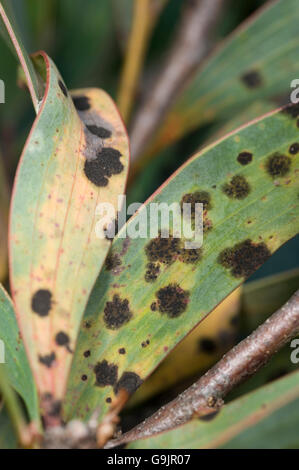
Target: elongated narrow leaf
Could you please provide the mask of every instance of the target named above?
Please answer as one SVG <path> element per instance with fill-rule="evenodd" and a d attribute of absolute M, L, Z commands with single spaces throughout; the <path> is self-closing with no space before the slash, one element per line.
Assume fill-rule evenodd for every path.
<path fill-rule="evenodd" d="M 295 0 L 280 0 L 275 2 L 271 2 L 256 15 L 235 31 L 213 55 L 202 69 L 198 70 L 186 88 L 178 98 L 170 112 L 164 124 L 160 129 L 156 140 L 150 151 L 154 152 L 203 124 L 227 118 L 243 109 L 255 100 L 282 94 L 290 94 L 292 90 L 290 86 L 293 79 L 298 77 L 299 69 L 297 54 L 299 43 L 298 23 L 299 19 L 299 3 Z"/>
<path fill-rule="evenodd" d="M 122 387 L 132 393 L 157 366 L 177 343 L 232 291 L 249 276 L 276 250 L 299 231 L 298 200 L 298 106 L 294 105 L 269 115 L 240 130 L 194 156 L 158 190 L 120 232 L 114 242 L 108 261 L 95 286 L 88 305 L 74 360 L 66 406 L 66 416 L 88 417 L 94 408 L 100 405 L 103 414 L 106 408 L 105 401 Z M 191 251 L 185 248 L 180 239 L 158 237 L 152 240 L 142 234 L 136 238 L 135 230 L 156 227 L 149 208 L 154 203 L 180 204 L 187 201 L 204 203 L 204 235 L 202 249 Z"/>
<path fill-rule="evenodd" d="M 13 16 L 13 12 L 10 3 L 6 0 L 1 0 L 0 5 L 0 29 L 2 34 L 12 46 L 15 50 L 23 69 L 26 79 L 28 88 L 30 92 L 34 107 L 36 112 L 38 112 L 40 102 L 42 98 L 43 88 L 39 77 L 29 56 L 23 43 Z"/>
<path fill-rule="evenodd" d="M 8 190 L 8 186 L 3 163 L 0 154 L 0 282 L 2 282 L 6 279 L 7 273 L 7 265 L 8 249 L 7 242 L 8 220 L 9 194 Z"/>
<path fill-rule="evenodd" d="M 12 303 L 8 295 L 0 284 L 0 364 L 3 360 L 6 374 L 11 386 L 16 390 L 23 399 L 27 407 L 30 418 L 38 423 L 39 421 L 39 411 L 37 393 L 32 374 L 24 348 L 23 342 L 18 327 Z"/>
<path fill-rule="evenodd" d="M 163 434 L 147 439 L 134 442 L 127 447 L 132 449 L 148 448 L 152 449 L 181 448 L 215 448 L 223 446 L 230 448 L 281 448 L 294 447 L 298 448 L 299 444 L 298 432 L 299 404 L 299 372 L 297 371 L 273 383 L 259 389 L 224 406 L 219 413 L 210 417 L 206 415 L 206 420 L 195 419 L 185 425 Z"/>
<path fill-rule="evenodd" d="M 240 307 L 240 303 L 241 289 L 239 288 L 232 293 L 222 302 L 215 309 L 204 322 L 200 323 L 187 337 L 182 340 L 160 365 L 154 373 L 142 385 L 133 396 L 128 405 L 133 406 L 150 398 L 155 395 L 173 387 L 180 382 L 196 375 L 200 375 L 215 363 L 226 352 L 235 345 L 237 336 L 238 315 Z"/>
<path fill-rule="evenodd" d="M 0 449 L 15 449 L 17 446 L 17 439 L 9 416 L 6 409 L 3 404 L 0 404 Z"/>
<path fill-rule="evenodd" d="M 53 62 L 44 54 L 36 58 L 37 67 L 42 71 L 45 64 L 47 70 L 46 91 L 41 108 L 25 146 L 18 169 L 14 187 L 13 199 L 10 217 L 10 247 L 11 285 L 19 323 L 39 391 L 48 400 L 50 393 L 56 400 L 62 398 L 80 323 L 90 292 L 103 263 L 111 243 L 104 235 L 104 227 L 96 231 L 97 222 L 96 209 L 99 203 L 111 203 L 113 207 L 117 207 L 118 197 L 124 190 L 128 167 L 128 144 L 126 132 L 113 102 L 105 92 L 95 89 L 79 90 L 73 93 L 74 104 Z M 107 225 L 114 218 L 112 213 L 107 220 Z"/>

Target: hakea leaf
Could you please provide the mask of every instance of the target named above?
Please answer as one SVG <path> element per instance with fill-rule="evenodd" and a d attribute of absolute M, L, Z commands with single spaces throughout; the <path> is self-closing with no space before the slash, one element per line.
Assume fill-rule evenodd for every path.
<path fill-rule="evenodd" d="M 299 4 L 297 0 L 279 0 L 275 2 L 269 2 L 236 30 L 210 58 L 203 67 L 198 70 L 178 97 L 157 134 L 155 141 L 150 144 L 149 154 L 155 154 L 160 149 L 166 146 L 202 125 L 215 121 L 225 120 L 236 113 L 242 110 L 254 101 L 271 97 L 276 98 L 292 92 L 291 83 L 293 79 L 298 77 L 299 65 L 297 58 L 299 43 L 298 25 L 299 17 Z"/>
<path fill-rule="evenodd" d="M 226 405 L 219 412 L 215 412 L 198 419 L 194 419 L 190 422 L 171 431 L 157 435 L 151 438 L 137 441 L 129 444 L 128 449 L 141 449 L 148 448 L 153 449 L 216 448 L 220 447 L 235 448 L 289 448 L 291 442 L 295 448 L 299 443 L 298 435 L 299 401 L 299 372 L 297 371 L 283 378 L 265 386 Z"/>
<path fill-rule="evenodd" d="M 16 54 L 22 66 L 26 81 L 32 100 L 36 112 L 38 112 L 43 93 L 43 89 L 41 81 L 27 52 L 22 41 L 21 35 L 19 34 L 17 25 L 15 21 L 11 4 L 6 0 L 0 0 L 0 32 L 6 40 L 11 48 Z"/>
<path fill-rule="evenodd" d="M 101 268 L 111 243 L 103 234 L 104 227 L 97 234 L 95 229 L 97 221 L 96 208 L 100 202 L 110 202 L 115 208 L 118 203 L 118 195 L 123 193 L 127 177 L 129 152 L 126 132 L 114 103 L 104 91 L 96 89 L 79 90 L 73 93 L 72 100 L 54 64 L 45 53 L 35 56 L 35 65 L 46 81 L 46 89 L 41 108 L 28 138 L 20 161 L 14 186 L 10 218 L 10 251 L 11 285 L 18 320 L 45 414 L 53 414 L 53 405 L 56 411 L 63 396 L 81 319 L 92 287 Z"/>
<path fill-rule="evenodd" d="M 3 360 L 4 364 L 0 367 L 4 367 L 7 378 L 10 384 L 18 393 L 23 399 L 26 405 L 30 419 L 39 424 L 39 411 L 37 393 L 32 374 L 25 351 L 23 342 L 18 327 L 12 302 L 5 290 L 0 283 L 0 364 Z"/>
<path fill-rule="evenodd" d="M 98 405 L 104 415 L 112 398 L 122 387 L 131 393 L 149 376 L 175 345 L 201 321 L 231 292 L 248 277 L 284 243 L 299 231 L 298 191 L 299 144 L 298 139 L 299 105 L 294 105 L 265 116 L 196 154 L 157 191 L 119 233 L 113 243 L 112 250 L 90 298 L 76 350 L 65 406 L 65 416 L 87 418 Z M 204 228 L 203 247 L 198 250 L 185 250 L 181 239 L 169 238 L 134 238 L 130 234 L 139 224 L 151 228 L 150 203 L 180 204 L 186 201 L 204 203 Z"/>

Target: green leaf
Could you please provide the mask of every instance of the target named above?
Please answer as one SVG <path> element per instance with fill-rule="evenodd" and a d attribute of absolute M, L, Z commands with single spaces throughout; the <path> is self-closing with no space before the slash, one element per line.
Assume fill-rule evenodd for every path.
<path fill-rule="evenodd" d="M 6 409 L 3 405 L 0 405 L 0 449 L 13 449 L 17 448 L 17 439 L 10 419 Z"/>
<path fill-rule="evenodd" d="M 27 358 L 23 343 L 18 327 L 13 306 L 9 296 L 0 284 L 0 338 L 4 351 L 4 357 L 5 361 L 4 368 L 10 384 L 19 394 L 23 399 L 27 407 L 28 413 L 31 419 L 39 424 L 39 411 L 37 393 L 32 374 Z"/>
<path fill-rule="evenodd" d="M 188 423 L 169 432 L 161 434 L 151 438 L 134 442 L 128 445 L 128 449 L 137 449 L 148 448 L 153 449 L 216 448 L 220 447 L 233 448 L 282 448 L 299 447 L 298 429 L 299 409 L 299 370 L 280 380 L 276 381 L 224 406 L 219 413 L 206 420 L 195 419 Z"/>
<path fill-rule="evenodd" d="M 100 275 L 90 298 L 80 336 L 73 365 L 64 415 L 85 418 L 99 405 L 103 415 L 109 406 L 104 401 L 124 384 L 131 392 L 147 378 L 175 345 L 201 321 L 231 292 L 251 274 L 276 250 L 299 231 L 298 202 L 298 168 L 299 152 L 293 154 L 298 137 L 297 117 L 299 112 L 297 104 L 265 117 L 208 147 L 193 157 L 158 190 L 120 232 L 114 241 L 105 270 Z M 151 230 L 149 203 L 180 203 L 187 200 L 205 202 L 204 221 L 204 238 L 201 252 L 191 252 L 178 246 L 170 237 L 163 246 L 161 237 L 156 239 L 123 237 L 126 228 L 131 231 L 139 221 L 143 228 L 146 223 Z M 101 372 L 111 372 L 109 379 L 110 386 L 102 386 Z"/>
<path fill-rule="evenodd" d="M 299 18 L 299 3 L 295 0 L 280 0 L 270 3 L 261 9 L 260 14 L 255 14 L 231 35 L 212 56 L 205 66 L 197 71 L 188 85 L 177 99 L 166 120 L 159 130 L 156 140 L 150 149 L 150 153 L 154 153 L 165 146 L 204 124 L 229 118 L 246 107 L 254 101 L 270 97 L 276 97 L 282 94 L 291 95 L 291 81 L 298 76 L 299 66 L 297 55 L 299 44 L 298 24 Z"/>
<path fill-rule="evenodd" d="M 0 282 L 2 282 L 6 279 L 7 273 L 7 242 L 8 220 L 9 194 L 7 180 L 1 154 L 0 155 Z"/>
<path fill-rule="evenodd" d="M 0 3 L 0 30 L 2 34 L 7 40 L 10 46 L 12 45 L 16 52 L 24 72 L 26 79 L 28 88 L 30 92 L 35 111 L 38 112 L 43 93 L 43 87 L 38 76 L 31 60 L 24 46 L 16 24 L 10 3 L 6 0 L 2 0 Z"/>
<path fill-rule="evenodd" d="M 10 218 L 10 256 L 12 292 L 19 324 L 41 399 L 51 394 L 55 400 L 60 400 L 63 396 L 81 319 L 91 290 L 98 275 L 111 243 L 104 235 L 103 228 L 97 235 L 95 229 L 97 224 L 96 209 L 100 202 L 110 202 L 114 208 L 118 203 L 118 195 L 124 192 L 127 174 L 129 153 L 127 135 L 114 103 L 104 91 L 96 89 L 85 89 L 74 91 L 72 100 L 54 64 L 46 54 L 35 56 L 36 66 L 46 78 L 46 90 L 43 102 L 23 151 L 15 179 Z M 113 217 L 112 213 L 106 219 L 108 225 Z"/>

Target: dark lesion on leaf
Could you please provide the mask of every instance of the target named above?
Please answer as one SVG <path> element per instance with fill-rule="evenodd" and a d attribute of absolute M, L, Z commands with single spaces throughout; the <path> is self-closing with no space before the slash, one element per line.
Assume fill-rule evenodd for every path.
<path fill-rule="evenodd" d="M 58 84 L 65 97 L 69 96 L 68 95 L 67 89 L 66 88 L 63 82 L 61 81 L 63 80 L 58 80 Z"/>
<path fill-rule="evenodd" d="M 89 110 L 91 106 L 89 97 L 85 96 L 77 96 L 72 98 L 75 108 L 79 111 L 85 111 Z"/>
<path fill-rule="evenodd" d="M 229 197 L 233 199 L 243 199 L 247 197 L 250 192 L 250 186 L 246 179 L 243 175 L 237 175 L 233 176 L 230 182 L 223 185 L 222 189 L 225 194 Z"/>
<path fill-rule="evenodd" d="M 113 297 L 112 301 L 107 301 L 104 311 L 104 321 L 108 329 L 116 330 L 124 325 L 129 322 L 132 317 L 132 312 L 131 312 L 128 299 L 121 299 L 117 293 Z"/>
<path fill-rule="evenodd" d="M 52 294 L 49 290 L 45 289 L 40 289 L 32 296 L 31 305 L 33 311 L 37 314 L 42 317 L 48 316 L 52 307 Z"/>
<path fill-rule="evenodd" d="M 247 278 L 266 261 L 271 255 L 271 253 L 264 242 L 258 243 L 254 243 L 249 239 L 246 240 L 233 246 L 233 247 L 224 249 L 218 256 L 218 262 L 227 269 L 230 269 L 232 275 L 237 278 Z"/>
<path fill-rule="evenodd" d="M 297 142 L 293 143 L 289 148 L 289 153 L 293 155 L 297 154 L 299 151 L 299 143 Z"/>
<path fill-rule="evenodd" d="M 261 86 L 262 86 L 263 82 L 260 72 L 256 70 L 252 70 L 248 71 L 241 76 L 241 80 L 248 88 L 253 89 L 257 88 Z"/>
<path fill-rule="evenodd" d="M 112 134 L 110 130 L 105 128 L 101 126 L 93 125 L 86 125 L 87 129 L 94 135 L 102 139 L 106 139 L 111 137 Z"/>
<path fill-rule="evenodd" d="M 133 372 L 124 372 L 119 380 L 116 384 L 114 388 L 114 393 L 117 395 L 120 390 L 124 390 L 130 395 L 134 393 L 141 385 L 143 382 L 139 375 Z"/>
<path fill-rule="evenodd" d="M 237 160 L 241 165 L 245 165 L 249 164 L 252 160 L 253 156 L 251 152 L 245 151 L 242 152 L 241 151 L 237 158 Z"/>
<path fill-rule="evenodd" d="M 269 156 L 266 162 L 266 169 L 267 173 L 273 178 L 286 176 L 285 175 L 289 172 L 291 164 L 291 159 L 290 157 L 277 152 L 270 156 Z"/>
<path fill-rule="evenodd" d="M 170 318 L 177 318 L 186 310 L 189 300 L 190 292 L 183 290 L 178 284 L 174 283 L 160 289 L 156 293 L 157 303 L 157 307 L 160 313 L 165 314 Z"/>
<path fill-rule="evenodd" d="M 118 366 L 112 363 L 108 363 L 107 359 L 97 363 L 95 367 L 94 368 L 94 372 L 96 377 L 96 381 L 95 385 L 99 387 L 111 386 L 115 385 L 117 381 L 118 371 Z"/>
<path fill-rule="evenodd" d="M 124 167 L 119 158 L 123 155 L 117 150 L 112 148 L 107 147 L 103 147 L 97 154 L 96 159 L 92 160 L 86 160 L 84 167 L 84 172 L 89 181 L 99 187 L 103 187 L 107 186 L 109 182 L 109 178 L 113 175 L 119 174 L 123 171 Z"/>
<path fill-rule="evenodd" d="M 56 359 L 56 356 L 54 352 L 51 353 L 47 355 L 39 355 L 39 362 L 44 365 L 48 368 L 51 368 L 53 363 Z"/>

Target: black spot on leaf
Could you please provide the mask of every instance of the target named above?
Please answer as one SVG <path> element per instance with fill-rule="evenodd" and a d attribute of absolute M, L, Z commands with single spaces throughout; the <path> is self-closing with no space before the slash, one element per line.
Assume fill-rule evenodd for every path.
<path fill-rule="evenodd" d="M 85 358 L 86 358 L 90 357 L 91 353 L 90 350 L 86 350 L 83 354 Z"/>
<path fill-rule="evenodd" d="M 82 382 L 83 381 L 86 381 L 88 379 L 87 375 L 83 374 L 81 377 Z"/>
<path fill-rule="evenodd" d="M 39 290 L 33 295 L 31 304 L 32 308 L 32 310 L 40 316 L 43 317 L 48 315 L 51 309 L 52 305 L 52 295 L 50 291 L 48 290 L 43 289 Z"/>
<path fill-rule="evenodd" d="M 252 89 L 252 88 L 256 88 L 262 85 L 262 78 L 260 74 L 257 70 L 250 70 L 241 76 L 241 79 L 244 84 L 249 88 Z"/>
<path fill-rule="evenodd" d="M 293 155 L 297 154 L 299 151 L 299 143 L 296 142 L 292 144 L 289 148 L 289 153 L 291 153 Z"/>
<path fill-rule="evenodd" d="M 247 197 L 250 191 L 250 187 L 247 181 L 244 176 L 240 175 L 237 175 L 233 177 L 229 183 L 224 184 L 223 189 L 222 187 L 223 191 L 228 197 L 238 199 L 243 199 Z"/>
<path fill-rule="evenodd" d="M 186 310 L 189 299 L 189 292 L 184 290 L 177 284 L 170 284 L 165 287 L 160 289 L 156 294 L 157 300 L 157 305 L 159 312 L 163 314 L 167 314 L 169 318 L 175 318 L 179 316 Z"/>
<path fill-rule="evenodd" d="M 237 160 L 241 165 L 245 165 L 249 164 L 252 160 L 252 153 L 245 151 L 243 151 L 238 155 Z"/>
<path fill-rule="evenodd" d="M 196 264 L 201 259 L 202 255 L 202 251 L 200 248 L 196 249 L 185 249 L 183 248 L 180 253 L 180 255 L 179 259 L 183 262 L 187 264 Z"/>
<path fill-rule="evenodd" d="M 60 79 L 58 82 L 59 86 L 65 97 L 69 96 L 68 95 L 67 89 L 66 88 L 64 84 Z"/>
<path fill-rule="evenodd" d="M 121 265 L 121 260 L 118 254 L 117 253 L 113 254 L 114 253 L 109 253 L 106 259 L 105 264 L 106 268 L 108 271 L 112 271 L 116 269 L 117 267 Z"/>
<path fill-rule="evenodd" d="M 107 386 L 109 385 L 113 386 L 116 383 L 117 379 L 118 371 L 118 367 L 114 364 L 113 363 L 109 364 L 106 360 L 100 361 L 102 362 L 97 363 L 95 367 L 94 368 L 94 372 L 96 377 L 96 381 L 95 385 L 101 387 Z"/>
<path fill-rule="evenodd" d="M 132 313 L 129 307 L 129 301 L 126 299 L 120 299 L 119 295 L 115 294 L 112 301 L 107 301 L 104 311 L 104 320 L 107 328 L 115 330 L 121 327 L 128 322 L 132 317 Z"/>
<path fill-rule="evenodd" d="M 139 388 L 143 381 L 142 380 L 136 373 L 132 372 L 124 372 L 114 388 L 115 395 L 116 394 L 122 389 L 127 391 L 130 395 L 132 394 Z"/>
<path fill-rule="evenodd" d="M 86 111 L 90 109 L 90 107 L 91 107 L 89 98 L 85 96 L 79 96 L 77 97 L 73 97 L 73 101 L 74 105 L 78 111 Z"/>
<path fill-rule="evenodd" d="M 43 356 L 40 355 L 39 358 L 40 363 L 44 365 L 49 368 L 51 368 L 53 362 L 55 361 L 56 357 L 55 353 L 53 351 L 51 354 Z"/>
<path fill-rule="evenodd" d="M 66 333 L 62 332 L 60 332 L 56 335 L 55 340 L 57 345 L 60 346 L 68 346 L 70 341 L 69 337 Z"/>
<path fill-rule="evenodd" d="M 103 139 L 110 138 L 112 133 L 111 132 L 110 130 L 94 125 L 86 125 L 87 129 L 93 134 Z"/>
<path fill-rule="evenodd" d="M 295 103 L 297 104 L 289 104 L 284 107 L 281 112 L 283 114 L 295 119 L 298 117 L 299 117 L 299 103 Z"/>
<path fill-rule="evenodd" d="M 118 350 L 119 354 L 123 355 L 127 353 L 126 352 L 125 348 L 121 348 Z"/>
<path fill-rule="evenodd" d="M 289 172 L 291 164 L 291 158 L 282 154 L 278 153 L 275 153 L 268 158 L 266 164 L 266 169 L 269 175 L 273 177 L 273 178 L 280 177 L 284 176 Z"/>
<path fill-rule="evenodd" d="M 171 264 L 175 260 L 177 256 L 180 252 L 180 248 L 181 240 L 178 238 L 174 238 L 171 234 L 168 238 L 163 238 L 160 233 L 158 237 L 150 241 L 146 247 L 145 250 L 147 257 L 151 262 L 160 262 L 166 264 Z"/>
<path fill-rule="evenodd" d="M 104 148 L 97 154 L 97 158 L 94 160 L 85 160 L 84 170 L 86 177 L 95 185 L 100 187 L 104 187 L 108 185 L 109 179 L 112 175 L 120 174 L 123 171 L 124 167 L 120 160 L 121 154 L 119 151 L 112 148 Z"/>
<path fill-rule="evenodd" d="M 231 270 L 232 275 L 237 278 L 247 278 L 269 258 L 271 254 L 265 243 L 254 243 L 248 239 L 237 244 L 231 248 L 227 248 L 221 252 L 218 258 L 219 263 L 226 268 Z"/>
<path fill-rule="evenodd" d="M 148 263 L 146 266 L 145 281 L 148 282 L 153 282 L 157 279 L 160 272 L 160 265 L 158 264 L 152 263 Z"/>

